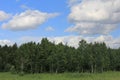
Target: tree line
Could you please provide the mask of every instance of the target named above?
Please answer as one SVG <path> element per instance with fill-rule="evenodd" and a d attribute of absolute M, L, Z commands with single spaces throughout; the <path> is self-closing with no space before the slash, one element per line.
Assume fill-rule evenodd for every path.
<path fill-rule="evenodd" d="M 102 43 L 96 43 L 98 42 L 92 43 L 88 43 L 84 40 L 81 40 L 79 43 L 79 47 L 77 48 L 71 47 L 66 44 L 66 45 L 61 44 L 63 43 L 55 44 L 54 42 L 50 42 L 47 38 L 43 38 L 40 43 L 31 42 L 25 43 L 19 46 L 17 46 L 16 42 L 14 45 L 10 46 L 4 45 L 6 46 L 0 46 L 0 72 L 10 72 L 8 71 L 15 73 L 53 73 L 72 72 L 91 72 L 91 73 L 107 71 L 120 71 L 120 48 L 118 49 L 114 49 L 108 48 L 104 42 Z"/>

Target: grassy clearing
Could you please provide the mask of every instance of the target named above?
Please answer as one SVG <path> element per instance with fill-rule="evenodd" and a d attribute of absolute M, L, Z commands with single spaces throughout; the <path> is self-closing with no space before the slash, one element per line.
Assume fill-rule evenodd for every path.
<path fill-rule="evenodd" d="M 12 74 L 8 73 L 0 73 L 0 80 L 120 80 L 120 72 L 106 72 L 102 73 L 98 73 L 94 74 L 86 73 L 69 73 L 55 74 L 29 74 L 22 76 Z"/>

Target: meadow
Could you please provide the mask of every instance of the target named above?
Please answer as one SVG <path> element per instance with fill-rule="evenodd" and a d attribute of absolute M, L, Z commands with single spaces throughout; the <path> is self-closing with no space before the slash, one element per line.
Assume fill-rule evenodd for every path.
<path fill-rule="evenodd" d="M 93 73 L 95 74 L 87 73 L 68 73 L 54 74 L 47 73 L 37 74 L 26 74 L 23 76 L 17 75 L 19 74 L 4 73 L 0 73 L 0 80 L 120 80 L 120 72 L 105 72 L 103 73 Z"/>

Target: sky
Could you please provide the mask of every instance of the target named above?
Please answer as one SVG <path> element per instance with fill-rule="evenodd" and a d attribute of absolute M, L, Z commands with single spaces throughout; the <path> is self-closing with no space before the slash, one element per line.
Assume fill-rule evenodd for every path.
<path fill-rule="evenodd" d="M 0 0 L 0 44 L 3 45 L 8 44 L 6 45 L 11 45 L 15 43 L 19 45 L 23 43 L 31 41 L 40 42 L 42 38 L 43 38 L 47 37 L 52 43 L 53 41 L 57 44 L 61 42 L 64 44 L 68 44 L 69 46 L 78 47 L 78 45 L 79 41 L 83 39 L 87 41 L 88 43 L 93 42 L 104 42 L 108 45 L 107 46 L 112 48 L 116 48 L 120 47 L 120 0 Z"/>

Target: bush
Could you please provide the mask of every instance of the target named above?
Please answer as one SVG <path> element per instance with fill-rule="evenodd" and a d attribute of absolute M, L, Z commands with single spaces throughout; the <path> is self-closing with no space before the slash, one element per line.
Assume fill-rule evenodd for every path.
<path fill-rule="evenodd" d="M 19 76 L 24 76 L 24 71 L 21 71 L 19 74 Z"/>
<path fill-rule="evenodd" d="M 11 66 L 10 71 L 13 75 L 14 74 L 16 73 L 15 66 Z"/>

